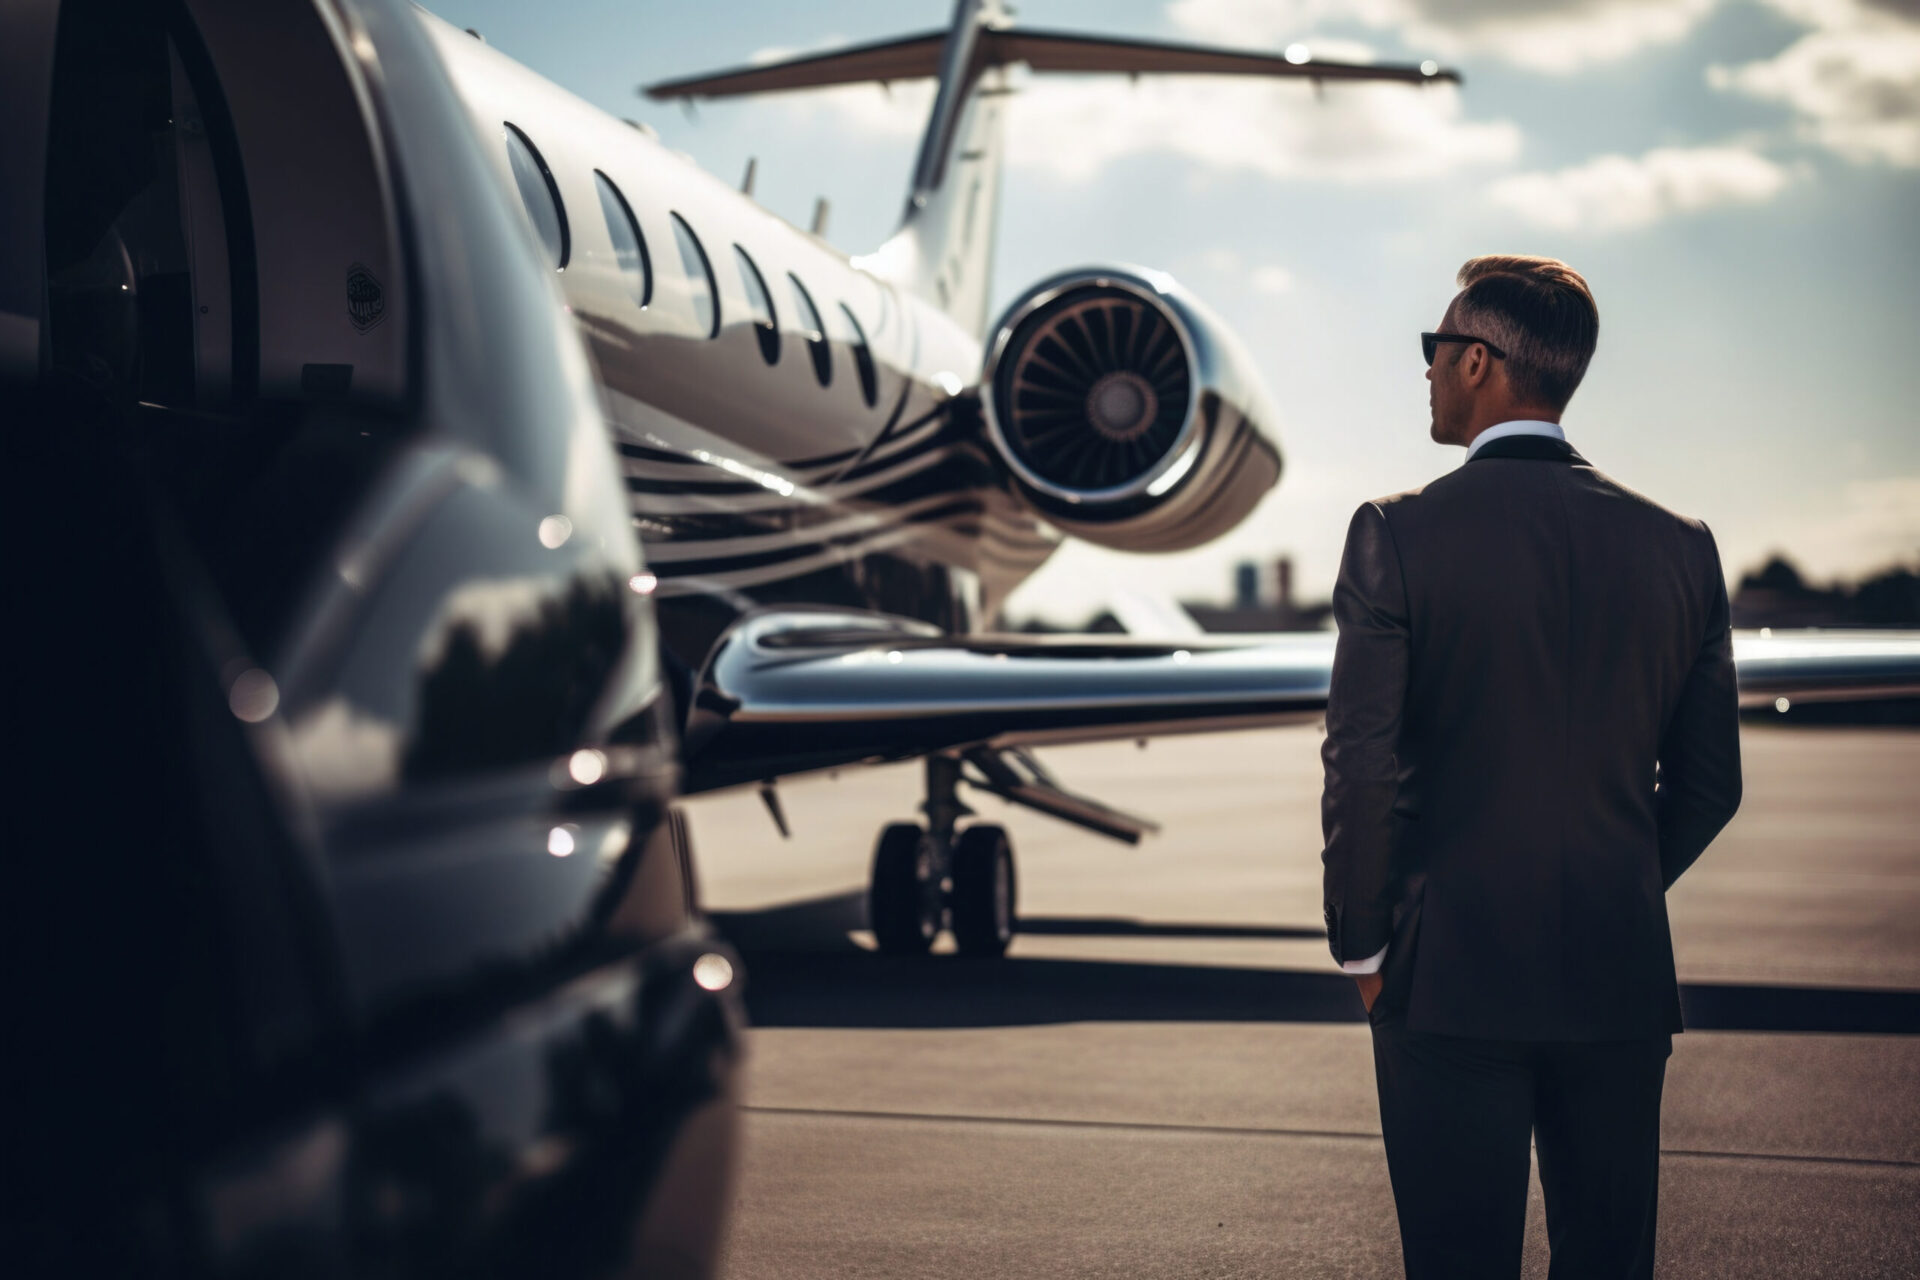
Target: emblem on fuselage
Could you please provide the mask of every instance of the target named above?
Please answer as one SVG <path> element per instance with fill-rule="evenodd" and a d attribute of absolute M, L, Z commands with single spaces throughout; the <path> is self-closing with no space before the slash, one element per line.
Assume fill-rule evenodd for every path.
<path fill-rule="evenodd" d="M 384 290 L 377 278 L 362 264 L 355 263 L 350 267 L 347 280 L 348 316 L 357 332 L 365 333 L 379 324 L 385 317 L 385 303 Z"/>

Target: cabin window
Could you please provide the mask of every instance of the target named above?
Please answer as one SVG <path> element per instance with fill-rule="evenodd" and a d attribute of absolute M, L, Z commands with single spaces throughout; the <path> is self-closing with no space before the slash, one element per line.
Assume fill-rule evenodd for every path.
<path fill-rule="evenodd" d="M 825 336 L 823 323 L 810 295 L 797 276 L 790 274 L 788 278 L 792 288 L 799 317 L 808 346 L 817 380 L 822 387 L 830 386 L 832 376 L 831 351 Z"/>
<path fill-rule="evenodd" d="M 776 313 L 764 281 L 755 263 L 742 247 L 735 243 L 734 250 L 742 281 L 754 318 L 755 331 L 763 358 L 769 366 L 778 362 L 780 350 L 779 330 Z"/>
<path fill-rule="evenodd" d="M 512 123 L 505 123 L 503 130 L 512 173 L 521 199 L 537 234 L 556 270 L 566 268 L 570 251 L 569 233 L 563 205 L 555 182 L 543 158 L 527 136 Z"/>
<path fill-rule="evenodd" d="M 671 219 L 697 323 L 707 338 L 717 336 L 719 329 L 719 314 L 716 285 L 711 267 L 700 241 L 691 228 L 679 214 L 671 213 Z"/>
<path fill-rule="evenodd" d="M 603 216 L 615 254 L 617 267 L 640 307 L 645 308 L 650 304 L 652 287 L 650 259 L 637 220 L 624 196 L 609 177 L 595 170 L 596 185 Z"/>
<path fill-rule="evenodd" d="M 851 309 L 844 303 L 839 303 L 839 309 L 847 324 L 851 347 L 863 398 L 867 406 L 872 407 L 877 403 L 877 378 L 875 365 L 865 333 Z"/>

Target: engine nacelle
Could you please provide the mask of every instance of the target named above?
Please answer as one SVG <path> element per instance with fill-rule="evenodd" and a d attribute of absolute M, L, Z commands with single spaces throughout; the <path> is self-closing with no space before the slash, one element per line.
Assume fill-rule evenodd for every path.
<path fill-rule="evenodd" d="M 989 436 L 1024 499 L 1063 531 L 1096 544 L 1129 551 L 1177 551 L 1206 543 L 1238 525 L 1279 478 L 1283 462 L 1272 432 L 1272 404 L 1248 355 L 1224 323 L 1163 274 L 1136 268 L 1071 270 L 1039 283 L 1015 302 L 993 330 L 981 384 L 982 412 Z"/>

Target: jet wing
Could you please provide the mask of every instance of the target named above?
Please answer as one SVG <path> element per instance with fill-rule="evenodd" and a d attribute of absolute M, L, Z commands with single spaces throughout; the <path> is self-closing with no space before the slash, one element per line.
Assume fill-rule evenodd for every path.
<path fill-rule="evenodd" d="M 1761 631 L 1734 632 L 1734 647 L 1741 702 L 1744 707 L 1777 706 L 1780 701 L 1869 702 L 1920 696 L 1920 631 Z"/>
<path fill-rule="evenodd" d="M 1246 638 L 1208 637 L 1161 643 L 1122 636 L 949 635 L 919 622 L 871 614 L 796 609 L 750 616 L 720 641 L 696 694 L 686 733 L 689 792 L 855 762 L 898 759 L 967 746 L 1003 747 L 1219 730 L 1317 720 L 1324 712 L 1332 658 L 1332 634 Z"/>
<path fill-rule="evenodd" d="M 1325 712 L 1335 639 L 1333 632 L 1201 636 L 1163 642 L 1111 635 L 950 635 L 921 623 L 874 614 L 796 609 L 758 614 L 741 622 L 719 643 L 696 693 L 687 731 L 688 790 L 696 792 L 845 764 L 909 758 L 933 752 L 1203 732 L 1317 721 Z M 1920 633 L 1738 633 L 1735 644 L 1743 705 L 1763 707 L 1779 699 L 1864 701 L 1920 696 Z"/>

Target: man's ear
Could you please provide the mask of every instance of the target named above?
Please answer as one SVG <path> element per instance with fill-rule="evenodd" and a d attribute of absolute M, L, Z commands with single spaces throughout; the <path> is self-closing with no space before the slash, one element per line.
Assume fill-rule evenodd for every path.
<path fill-rule="evenodd" d="M 1462 380 L 1467 387 L 1477 390 L 1491 380 L 1493 359 L 1482 344 L 1469 344 L 1460 359 Z"/>

